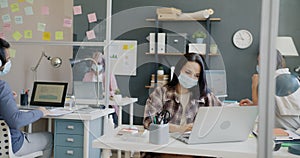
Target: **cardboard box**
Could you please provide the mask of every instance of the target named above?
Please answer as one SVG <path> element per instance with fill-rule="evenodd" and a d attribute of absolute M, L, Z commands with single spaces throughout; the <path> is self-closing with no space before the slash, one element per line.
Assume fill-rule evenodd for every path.
<path fill-rule="evenodd" d="M 196 43 L 190 43 L 189 46 L 189 52 L 192 53 L 197 53 L 203 55 L 207 54 L 206 53 L 206 44 Z"/>

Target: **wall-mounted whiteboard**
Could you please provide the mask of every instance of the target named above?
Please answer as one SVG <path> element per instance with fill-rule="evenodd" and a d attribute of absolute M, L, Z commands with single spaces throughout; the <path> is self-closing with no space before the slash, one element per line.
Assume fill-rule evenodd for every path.
<path fill-rule="evenodd" d="M 131 75 L 135 76 L 136 75 L 137 55 L 137 41 L 135 40 L 113 40 L 109 45 L 109 49 L 110 69 L 113 74 L 118 75 L 127 75 L 131 76 Z"/>

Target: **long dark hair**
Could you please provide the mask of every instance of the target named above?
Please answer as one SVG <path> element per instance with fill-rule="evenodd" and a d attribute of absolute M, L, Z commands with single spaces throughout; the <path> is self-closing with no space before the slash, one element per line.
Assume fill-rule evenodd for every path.
<path fill-rule="evenodd" d="M 193 87 L 189 89 L 192 93 L 192 97 L 195 99 L 199 99 L 204 97 L 208 94 L 207 85 L 206 79 L 204 62 L 202 58 L 199 54 L 195 53 L 187 53 L 179 60 L 175 67 L 175 69 L 172 80 L 166 85 L 170 88 L 175 88 L 175 86 L 179 83 L 177 75 L 178 77 L 182 68 L 188 61 L 191 62 L 195 62 L 199 64 L 201 69 L 200 74 L 198 78 L 198 85 Z"/>
<path fill-rule="evenodd" d="M 5 49 L 9 48 L 10 46 L 10 44 L 6 41 L 4 39 L 0 38 L 0 59 L 2 63 L 0 66 L 6 65 L 4 64 L 7 62 L 6 57 Z"/>

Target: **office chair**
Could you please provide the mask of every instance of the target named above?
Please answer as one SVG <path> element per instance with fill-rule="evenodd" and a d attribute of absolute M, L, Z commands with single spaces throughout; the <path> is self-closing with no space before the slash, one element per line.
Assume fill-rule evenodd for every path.
<path fill-rule="evenodd" d="M 41 156 L 43 155 L 43 151 L 39 151 L 26 155 L 21 156 L 17 156 L 13 153 L 12 148 L 11 139 L 10 130 L 8 126 L 4 120 L 0 120 L 0 132 L 1 130 L 0 137 L 0 158 L 32 158 L 36 157 Z"/>

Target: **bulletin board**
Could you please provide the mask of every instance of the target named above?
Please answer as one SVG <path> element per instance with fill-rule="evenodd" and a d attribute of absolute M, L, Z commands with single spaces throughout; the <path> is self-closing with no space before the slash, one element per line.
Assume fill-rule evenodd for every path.
<path fill-rule="evenodd" d="M 118 75 L 125 75 L 134 76 L 136 75 L 137 55 L 137 41 L 133 40 L 113 40 L 109 45 L 109 51 L 110 67 L 113 74 Z"/>
<path fill-rule="evenodd" d="M 5 39 L 9 41 L 72 41 L 73 29 L 73 1 L 49 0 L 0 0 L 0 11 L 1 15 L 0 26 L 0 37 Z"/>

